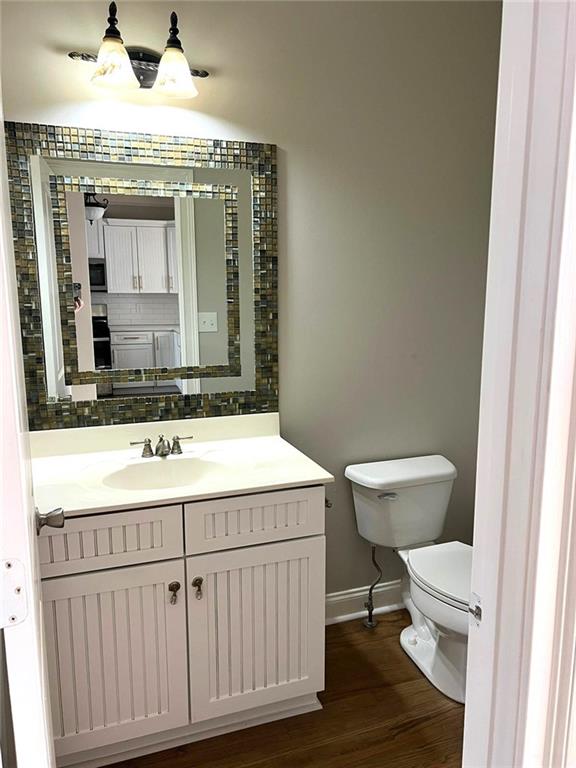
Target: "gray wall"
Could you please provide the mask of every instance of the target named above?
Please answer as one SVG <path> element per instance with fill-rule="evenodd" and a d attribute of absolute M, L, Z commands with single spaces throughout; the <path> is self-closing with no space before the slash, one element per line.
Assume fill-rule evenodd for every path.
<path fill-rule="evenodd" d="M 349 462 L 441 451 L 460 469 L 445 534 L 468 541 L 471 537 L 484 292 L 499 35 L 500 5 L 490 2 L 173 3 L 180 16 L 181 37 L 192 62 L 213 71 L 192 105 L 166 104 L 149 93 L 136 93 L 112 102 L 86 84 L 86 66 L 68 61 L 61 51 L 93 49 L 106 21 L 102 3 L 3 3 L 3 54 L 10 63 L 4 89 L 6 119 L 271 142 L 280 147 L 280 406 L 283 435 L 337 475 L 328 520 L 328 589 L 338 590 L 366 584 L 372 575 L 367 546 L 356 535 L 350 491 L 341 474 Z M 166 3 L 124 3 L 120 26 L 128 44 L 154 45 L 166 23 Z M 385 553 L 385 578 L 399 573 L 394 554 Z M 26 28 L 28 45 L 20 46 L 20 31 Z"/>

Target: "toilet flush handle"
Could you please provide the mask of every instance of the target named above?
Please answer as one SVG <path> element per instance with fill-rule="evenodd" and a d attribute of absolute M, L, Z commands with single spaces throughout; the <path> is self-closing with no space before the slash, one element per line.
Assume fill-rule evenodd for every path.
<path fill-rule="evenodd" d="M 378 499 L 388 501 L 396 501 L 398 498 L 398 494 L 394 492 L 386 492 L 378 495 Z"/>

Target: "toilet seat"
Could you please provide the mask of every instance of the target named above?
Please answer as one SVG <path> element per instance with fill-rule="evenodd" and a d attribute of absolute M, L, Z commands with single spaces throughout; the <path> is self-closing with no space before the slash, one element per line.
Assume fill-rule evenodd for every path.
<path fill-rule="evenodd" d="M 408 574 L 419 587 L 436 599 L 459 610 L 468 612 L 470 589 L 472 554 L 472 546 L 459 542 L 449 542 L 411 550 L 408 552 L 407 563 Z"/>

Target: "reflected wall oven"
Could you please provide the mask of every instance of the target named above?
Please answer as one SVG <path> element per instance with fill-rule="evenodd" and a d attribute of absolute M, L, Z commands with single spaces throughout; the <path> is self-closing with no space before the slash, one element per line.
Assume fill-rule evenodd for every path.
<path fill-rule="evenodd" d="M 94 352 L 95 370 L 102 370 L 111 369 L 112 365 L 111 346 L 110 332 L 107 315 L 107 306 L 103 304 L 98 305 L 92 305 L 92 325 Z"/>

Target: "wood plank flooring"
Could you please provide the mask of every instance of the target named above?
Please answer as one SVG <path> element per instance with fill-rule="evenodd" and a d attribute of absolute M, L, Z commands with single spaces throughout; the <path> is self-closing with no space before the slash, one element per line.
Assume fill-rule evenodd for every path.
<path fill-rule="evenodd" d="M 116 764 L 116 768 L 431 768 L 460 766 L 464 708 L 445 697 L 433 688 L 402 651 L 398 639 L 401 629 L 410 623 L 407 612 L 401 611 L 379 617 L 379 626 L 373 631 L 365 630 L 359 621 L 327 627 L 326 690 L 321 696 L 323 710 L 233 733 Z"/>

